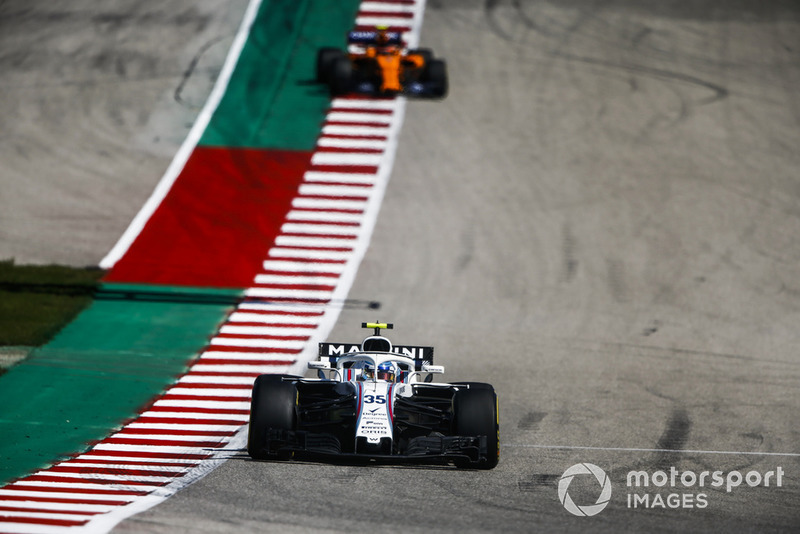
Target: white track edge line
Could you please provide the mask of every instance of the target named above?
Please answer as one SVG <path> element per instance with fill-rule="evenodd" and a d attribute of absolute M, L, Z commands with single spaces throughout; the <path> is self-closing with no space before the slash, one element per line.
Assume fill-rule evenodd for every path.
<path fill-rule="evenodd" d="M 611 452 L 644 452 L 663 453 L 686 454 L 705 454 L 728 455 L 769 456 L 792 457 L 800 457 L 800 453 L 782 452 L 754 451 L 730 451 L 710 450 L 676 449 L 642 448 L 610 447 L 582 446 L 552 445 L 520 444 L 508 444 L 504 443 L 500 446 L 510 448 L 524 448 L 543 449 L 566 450 L 606 451 Z"/>

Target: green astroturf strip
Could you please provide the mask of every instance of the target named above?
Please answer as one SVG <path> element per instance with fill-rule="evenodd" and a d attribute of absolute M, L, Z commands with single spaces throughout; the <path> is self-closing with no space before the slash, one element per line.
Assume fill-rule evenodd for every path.
<path fill-rule="evenodd" d="M 313 150 L 327 108 L 330 103 L 330 95 L 326 86 L 314 82 L 317 49 L 326 45 L 345 49 L 347 32 L 352 29 L 360 1 L 348 0 L 264 0 L 228 86 L 227 91 L 200 141 L 200 145 L 213 146 L 307 150 Z"/>
<path fill-rule="evenodd" d="M 203 348 L 241 295 L 241 291 L 123 285 L 105 285 L 94 303 L 45 346 L 0 377 L 0 484 L 46 466 L 59 459 L 87 448 L 89 443 L 103 438 L 141 410 L 161 391 L 186 370 L 189 363 Z"/>

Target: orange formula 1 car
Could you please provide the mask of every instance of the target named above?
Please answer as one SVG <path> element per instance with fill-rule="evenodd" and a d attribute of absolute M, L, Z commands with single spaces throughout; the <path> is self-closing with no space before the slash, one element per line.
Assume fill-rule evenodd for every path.
<path fill-rule="evenodd" d="M 448 89 L 446 65 L 443 60 L 434 59 L 431 51 L 427 49 L 404 50 L 400 32 L 377 31 L 353 31 L 348 34 L 349 54 L 337 48 L 323 48 L 318 51 L 316 68 L 317 80 L 328 85 L 334 96 L 353 92 L 375 96 L 391 96 L 399 94 L 422 97 L 444 98 Z"/>

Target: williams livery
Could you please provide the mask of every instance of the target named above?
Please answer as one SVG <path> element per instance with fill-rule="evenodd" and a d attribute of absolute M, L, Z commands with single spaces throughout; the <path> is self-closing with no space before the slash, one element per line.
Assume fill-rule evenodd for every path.
<path fill-rule="evenodd" d="M 444 372 L 444 367 L 433 365 L 433 347 L 395 345 L 379 331 L 393 327 L 386 323 L 363 323 L 363 327 L 375 330 L 360 343 L 319 343 L 320 360 L 308 363 L 308 368 L 317 372 L 317 378 L 272 374 L 260 375 L 255 381 L 252 394 L 247 453 L 254 459 L 288 460 L 294 457 L 324 457 L 406 462 L 417 461 L 452 463 L 458 467 L 490 469 L 497 465 L 499 456 L 499 434 L 497 397 L 491 384 L 475 382 L 449 383 L 433 382 L 433 376 Z"/>

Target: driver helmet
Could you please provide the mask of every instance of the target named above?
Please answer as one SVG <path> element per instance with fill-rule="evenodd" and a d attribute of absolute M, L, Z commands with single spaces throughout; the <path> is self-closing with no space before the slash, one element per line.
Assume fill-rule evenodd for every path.
<path fill-rule="evenodd" d="M 373 365 L 367 362 L 357 362 L 352 368 L 360 371 L 356 376 L 358 380 L 371 380 L 374 375 L 373 369 Z"/>
<path fill-rule="evenodd" d="M 379 50 L 385 53 L 390 53 L 395 51 L 398 49 L 391 41 L 391 37 L 390 33 L 386 27 L 378 27 L 378 30 L 376 38 L 376 43 Z"/>
<path fill-rule="evenodd" d="M 378 367 L 377 375 L 377 379 L 391 382 L 395 382 L 396 373 L 396 369 L 395 365 L 391 362 L 382 362 Z"/>
<path fill-rule="evenodd" d="M 388 28 L 384 26 L 382 27 L 377 27 L 376 43 L 380 46 L 386 46 L 389 42 L 390 39 L 388 29 Z"/>

